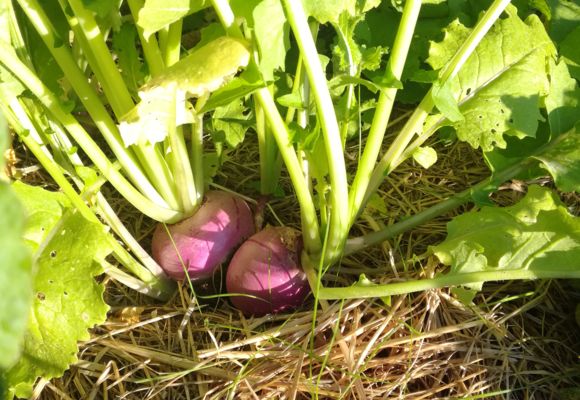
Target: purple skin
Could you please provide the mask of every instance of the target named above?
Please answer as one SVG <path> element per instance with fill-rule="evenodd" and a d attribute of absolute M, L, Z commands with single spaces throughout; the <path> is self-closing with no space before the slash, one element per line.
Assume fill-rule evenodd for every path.
<path fill-rule="evenodd" d="M 230 298 L 235 307 L 241 310 L 244 314 L 257 316 L 284 311 L 300 306 L 310 292 L 310 288 L 306 276 L 299 263 L 302 248 L 302 244 L 299 232 L 291 228 L 283 227 L 268 227 L 251 237 L 236 251 L 228 267 L 226 278 L 226 287 L 228 292 L 234 294 L 246 294 L 256 297 L 242 296 L 234 296 Z"/>
<path fill-rule="evenodd" d="M 153 257 L 170 277 L 179 280 L 186 278 L 184 266 L 187 270 L 190 279 L 195 281 L 211 277 L 219 266 L 232 252 L 236 247 L 255 232 L 255 227 L 252 213 L 245 201 L 234 195 L 220 191 L 208 191 L 205 196 L 204 202 L 194 215 L 176 224 L 167 226 L 175 245 L 172 242 L 163 223 L 157 226 L 152 239 L 152 253 Z M 179 249 L 179 255 L 175 249 Z"/>

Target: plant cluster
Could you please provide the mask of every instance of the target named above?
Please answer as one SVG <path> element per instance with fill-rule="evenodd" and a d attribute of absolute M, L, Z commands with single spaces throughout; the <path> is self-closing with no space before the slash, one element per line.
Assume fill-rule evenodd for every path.
<path fill-rule="evenodd" d="M 524 279 L 580 278 L 580 219 L 560 201 L 557 190 L 532 184 L 520 203 L 500 208 L 489 199 L 502 183 L 515 179 L 526 181 L 549 175 L 559 192 L 580 191 L 580 95 L 579 6 L 572 1 L 370 0 L 183 0 L 175 1 L 5 0 L 0 3 L 0 109 L 10 128 L 61 188 L 58 194 L 20 183 L 0 185 L 0 212 L 8 217 L 0 237 L 4 249 L 0 256 L 0 286 L 8 295 L 0 304 L 0 346 L 6 356 L 0 362 L 0 378 L 13 396 L 27 397 L 37 377 L 58 377 L 76 358 L 76 341 L 87 337 L 87 328 L 105 320 L 107 308 L 95 276 L 103 272 L 131 288 L 163 300 L 174 293 L 174 279 L 187 279 L 191 285 L 210 276 L 234 252 L 225 281 L 233 303 L 247 314 L 277 312 L 301 305 L 309 291 L 324 308 L 327 300 L 380 297 L 452 286 L 462 301 L 469 302 L 486 281 Z M 419 213 L 405 216 L 382 231 L 358 237 L 350 236 L 352 228 L 388 177 L 402 163 L 412 163 L 418 169 L 431 167 L 450 144 L 460 141 L 480 150 L 490 170 L 489 178 Z M 382 242 L 471 201 L 479 207 L 450 221 L 446 240 L 428 251 L 448 268 L 433 278 L 382 284 L 365 279 L 344 287 L 323 286 L 323 276 L 346 255 Z M 259 202 L 280 193 L 279 174 L 288 174 L 300 212 L 300 232 L 286 227 L 263 227 L 242 197 L 214 183 L 215 173 L 247 135 L 255 135 L 260 166 Z M 108 184 L 138 210 L 160 224 L 154 233 L 152 255 L 131 235 L 100 189 Z M 394 118 L 405 122 L 393 136 L 384 137 Z M 356 169 L 347 171 L 346 157 L 355 160 Z M 399 113 L 395 101 L 408 111 Z"/>

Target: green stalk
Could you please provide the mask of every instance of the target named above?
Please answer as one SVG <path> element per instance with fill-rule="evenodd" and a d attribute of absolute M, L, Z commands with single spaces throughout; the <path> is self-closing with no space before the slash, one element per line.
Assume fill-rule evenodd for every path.
<path fill-rule="evenodd" d="M 4 56 L 0 61 L 3 67 L 13 74 L 23 85 L 29 89 L 54 117 L 58 121 L 62 124 L 105 177 L 123 196 L 142 212 L 152 218 L 160 221 L 175 222 L 181 219 L 181 213 L 171 210 L 153 202 L 135 189 L 108 159 L 99 147 L 90 136 L 71 114 L 65 112 L 57 99 L 44 85 L 33 72 L 28 69 L 13 53 L 9 47 L 0 42 L 0 50 Z"/>
<path fill-rule="evenodd" d="M 143 51 L 151 76 L 153 77 L 160 74 L 165 69 L 164 60 L 154 33 L 147 38 L 144 37 L 144 30 L 136 23 L 137 30 Z M 138 15 L 139 11 L 144 5 L 144 0 L 128 0 L 128 4 L 134 21 L 138 22 Z"/>
<path fill-rule="evenodd" d="M 449 273 L 435 278 L 427 279 L 419 279 L 381 285 L 360 287 L 355 286 L 335 288 L 320 288 L 318 294 L 319 299 L 333 300 L 375 298 L 404 294 L 442 288 L 452 286 L 457 286 L 494 281 L 521 280 L 550 279 L 580 279 L 580 270 L 571 271 L 565 269 L 560 271 L 557 266 L 553 269 L 549 270 L 529 270 L 525 269 L 517 270 L 502 270 L 491 267 L 492 271 L 488 271 L 464 273 Z"/>
<path fill-rule="evenodd" d="M 301 209 L 302 231 L 306 251 L 311 254 L 318 254 L 321 249 L 321 244 L 319 226 L 315 208 L 308 184 L 304 178 L 300 163 L 293 145 L 290 140 L 287 128 L 277 109 L 271 94 L 267 88 L 263 88 L 256 91 L 256 97 L 260 103 L 264 111 L 269 123 L 281 154 L 289 173 Z"/>
<path fill-rule="evenodd" d="M 118 120 L 130 111 L 134 106 L 132 98 L 114 61 L 92 12 L 84 7 L 80 0 L 67 0 L 76 16 L 69 19 L 91 67 L 97 76 L 99 82 Z M 178 209 L 178 191 L 170 171 L 157 146 L 149 143 L 137 144 L 135 151 L 149 179 L 172 208 Z"/>
<path fill-rule="evenodd" d="M 99 130 L 131 180 L 150 200 L 166 208 L 167 203 L 158 193 L 143 172 L 132 153 L 125 148 L 116 125 L 79 68 L 66 46 L 55 47 L 53 44 L 57 41 L 53 27 L 36 0 L 19 0 L 20 5 L 27 15 L 30 21 L 35 27 L 64 73 L 67 79 L 72 86 Z M 23 66 L 11 71 L 18 77 L 21 69 L 29 69 Z M 12 56 L 6 51 L 7 56 L 3 63 L 7 63 Z M 20 60 L 13 65 L 22 65 Z M 42 93 L 32 92 L 39 96 L 43 96 Z"/>
<path fill-rule="evenodd" d="M 62 191 L 84 218 L 91 222 L 101 224 L 101 223 L 94 213 L 87 205 L 65 177 L 57 163 L 45 153 L 40 145 L 23 129 L 20 121 L 15 118 L 9 118 L 14 115 L 3 105 L 3 112 L 10 120 L 10 124 L 18 134 L 20 138 L 29 150 L 33 153 L 35 157 L 54 180 Z M 140 264 L 115 240 L 113 236 L 108 235 L 109 243 L 113 251 L 116 258 L 126 267 L 146 284 L 141 287 L 142 291 L 154 297 L 161 297 L 166 298 L 168 294 L 167 290 L 170 286 L 169 281 L 165 281 L 154 275 Z M 115 267 L 111 266 L 113 272 L 121 272 Z M 18 103 L 17 107 L 22 107 Z M 12 103 L 13 107 L 17 104 Z"/>
<path fill-rule="evenodd" d="M 258 146 L 260 166 L 260 192 L 262 195 L 266 195 L 270 193 L 270 176 L 272 169 L 269 164 L 266 141 L 267 143 L 266 120 L 265 115 L 263 110 L 259 103 L 255 100 L 254 108 L 256 121 L 256 132 L 258 140 Z"/>
<path fill-rule="evenodd" d="M 329 263 L 335 260 L 340 254 L 349 229 L 348 189 L 343 148 L 336 116 L 325 75 L 319 60 L 318 54 L 304 10 L 300 1 L 282 0 L 287 17 L 303 57 L 304 65 L 309 78 L 310 86 L 317 105 L 319 119 L 321 124 L 329 167 L 330 182 L 332 188 L 330 192 L 331 207 L 330 214 L 330 229 L 328 251 L 324 256 Z"/>
<path fill-rule="evenodd" d="M 393 87 L 381 91 L 367 140 L 353 183 L 349 196 L 349 201 L 351 216 L 350 224 L 352 225 L 358 214 L 363 202 L 373 168 L 376 162 L 384 137 L 393 107 L 396 95 L 398 89 Z M 400 80 L 404 67 L 421 7 L 421 0 L 407 0 L 405 4 L 400 24 L 395 39 L 392 51 L 384 76 L 388 79 Z"/>
<path fill-rule="evenodd" d="M 217 14 L 221 24 L 225 28 L 227 33 L 231 36 L 237 38 L 243 38 L 243 34 L 237 25 L 235 25 L 235 17 L 231 8 L 228 0 L 211 0 L 212 5 Z"/>
<path fill-rule="evenodd" d="M 528 159 L 496 173 L 492 176 L 469 188 L 448 198 L 421 212 L 389 226 L 380 231 L 374 232 L 360 237 L 348 239 L 345 246 L 344 255 L 349 255 L 373 245 L 381 243 L 400 234 L 408 231 L 471 201 L 476 193 L 484 193 L 496 189 L 503 183 L 517 176 L 537 162 L 537 161 Z"/>
<path fill-rule="evenodd" d="M 281 155 L 288 170 L 301 210 L 302 232 L 306 251 L 312 254 L 319 254 L 322 245 L 321 241 L 318 221 L 311 193 L 308 184 L 304 178 L 299 159 L 291 142 L 287 127 L 276 106 L 272 95 L 268 89 L 264 87 L 257 90 L 254 95 L 263 109 L 279 149 Z M 214 8 L 222 24 L 228 33 L 235 37 L 243 37 L 240 28 L 234 24 L 234 16 L 227 0 L 211 0 Z"/>
<path fill-rule="evenodd" d="M 196 194 L 197 194 L 196 203 L 200 204 L 204 196 L 205 188 L 204 184 L 205 178 L 204 174 L 203 151 L 203 114 L 199 114 L 195 113 L 194 121 L 191 126 L 192 130 L 191 137 L 190 164 L 192 168 Z"/>
<path fill-rule="evenodd" d="M 183 131 L 182 127 L 175 127 L 176 96 L 172 96 L 172 108 L 173 114 L 169 120 L 172 121 L 168 130 L 168 137 L 169 145 L 171 150 L 169 154 L 170 160 L 170 164 L 175 180 L 176 185 L 181 189 L 178 191 L 180 204 L 180 208 L 186 216 L 192 215 L 195 211 L 197 207 L 197 196 L 195 192 L 195 184 L 192 170 L 183 135 Z"/>
<path fill-rule="evenodd" d="M 163 55 L 165 66 L 168 67 L 174 64 L 179 61 L 180 57 L 181 47 L 181 39 L 182 31 L 183 19 L 180 19 L 169 26 L 167 34 L 167 42 L 164 51 Z"/>
<path fill-rule="evenodd" d="M 378 188 L 382 182 L 385 175 L 391 172 L 395 163 L 399 160 L 401 156 L 415 135 L 420 135 L 423 129 L 423 123 L 433 108 L 434 106 L 431 89 L 421 102 L 394 141 L 374 169 L 361 206 L 362 207 L 370 197 Z M 510 0 L 495 0 L 486 12 L 457 52 L 446 66 L 440 73 L 439 80 L 443 85 L 457 74 L 463 65 L 510 2 Z"/>
<path fill-rule="evenodd" d="M 28 131 L 28 137 L 39 144 L 48 142 L 52 148 L 52 154 L 46 145 L 41 145 L 40 150 L 44 152 L 47 160 L 56 164 L 52 155 L 56 152 L 60 153 L 61 167 L 71 171 L 71 177 L 78 189 L 82 192 L 85 188 L 83 181 L 74 175 L 75 168 L 85 166 L 77 153 L 72 151 L 73 146 L 58 122 L 53 120 L 50 115 L 47 115 L 53 128 L 53 132 L 47 135 L 43 133 L 41 137 L 40 132 L 44 132 L 45 128 L 36 126 L 35 121 L 31 119 L 18 99 L 14 98 L 9 104 L 10 109 L 2 108 L 6 115 L 11 111 L 16 115 L 10 119 L 12 127 L 18 132 Z M 101 192 L 96 192 L 96 212 L 115 232 L 148 270 L 158 279 L 162 281 L 167 281 L 167 277 L 161 268 L 141 246 L 121 221 Z M 167 286 L 167 284 L 151 281 L 146 284 L 156 286 L 160 285 Z M 133 260 L 125 258 L 130 264 L 134 264 Z M 145 274 L 140 274 L 142 279 L 146 278 Z M 54 178 L 58 179 L 62 182 L 62 178 Z"/>

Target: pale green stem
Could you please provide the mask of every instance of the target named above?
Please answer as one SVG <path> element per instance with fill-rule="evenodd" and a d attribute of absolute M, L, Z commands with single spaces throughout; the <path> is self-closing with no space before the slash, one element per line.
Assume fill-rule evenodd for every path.
<path fill-rule="evenodd" d="M 301 1 L 283 0 L 287 18 L 289 22 L 303 57 L 304 66 L 308 75 L 312 93 L 316 102 L 319 120 L 321 124 L 328 163 L 331 188 L 329 195 L 331 201 L 330 220 L 330 229 L 328 251 L 324 256 L 329 262 L 334 261 L 340 254 L 349 229 L 348 189 L 343 148 L 336 116 L 325 75 L 319 60 L 318 54 Z"/>
<path fill-rule="evenodd" d="M 167 42 L 164 51 L 164 61 L 167 68 L 179 61 L 180 57 L 181 49 L 181 39 L 182 31 L 183 19 L 180 19 L 169 26 L 167 34 Z"/>
<path fill-rule="evenodd" d="M 33 72 L 28 69 L 13 53 L 5 44 L 0 43 L 0 49 L 4 55 L 0 61 L 2 65 L 27 87 L 48 110 L 65 128 L 105 177 L 123 196 L 142 212 L 152 218 L 160 221 L 175 222 L 181 218 L 181 213 L 169 209 L 154 203 L 134 188 L 108 159 L 99 147 L 90 136 L 71 114 L 65 112 L 57 98 L 49 91 Z"/>
<path fill-rule="evenodd" d="M 380 231 L 375 232 L 359 237 L 348 239 L 345 248 L 344 254 L 345 256 L 362 250 L 370 246 L 375 245 L 408 231 L 450 211 L 472 200 L 478 192 L 483 193 L 496 190 L 499 185 L 515 177 L 532 166 L 537 161 L 531 160 L 526 160 L 500 171 L 496 171 L 494 175 L 467 189 L 450 197 L 419 213 L 406 218 L 401 221 L 391 225 Z"/>
<path fill-rule="evenodd" d="M 153 77 L 160 74 L 165 68 L 163 57 L 156 38 L 154 34 L 152 34 L 147 38 L 144 37 L 144 30 L 137 24 L 135 24 L 144 54 L 151 76 Z M 143 8 L 144 0 L 127 0 L 128 4 L 135 21 L 138 21 L 138 14 L 140 9 Z"/>
<path fill-rule="evenodd" d="M 99 82 L 118 120 L 122 119 L 134 106 L 132 98 L 114 61 L 92 12 L 84 7 L 80 0 L 68 0 L 75 14 L 75 17 L 69 17 L 69 21 L 80 42 L 91 67 L 97 76 Z M 178 190 L 173 181 L 173 177 L 158 147 L 146 142 L 137 145 L 135 151 L 149 179 L 172 208 L 178 209 Z"/>
<path fill-rule="evenodd" d="M 62 172 L 60 167 L 42 148 L 22 127 L 21 121 L 11 118 L 10 124 L 17 133 L 23 142 L 58 185 L 61 190 L 86 220 L 96 224 L 102 225 L 98 218 L 72 186 Z M 107 235 L 108 241 L 116 257 L 127 268 L 143 281 L 141 289 L 144 289 L 146 293 L 155 297 L 167 297 L 168 293 L 164 290 L 169 288 L 168 283 L 161 280 L 140 264 L 118 243 L 112 235 Z M 11 114 L 3 106 L 3 111 L 5 115 L 10 116 Z M 113 270 L 120 271 L 115 266 Z M 28 125 L 31 126 L 31 122 L 27 121 Z M 15 106 L 14 101 L 11 105 Z M 22 107 L 19 103 L 17 106 Z"/>
<path fill-rule="evenodd" d="M 277 109 L 271 94 L 267 88 L 261 88 L 256 91 L 256 97 L 259 101 L 264 111 L 278 145 L 278 148 L 287 167 L 301 209 L 302 227 L 305 249 L 312 254 L 316 254 L 321 250 L 320 232 L 315 208 L 308 184 L 305 180 L 296 152 L 291 142 L 287 128 Z"/>
<path fill-rule="evenodd" d="M 370 177 L 379 154 L 395 100 L 397 88 L 393 87 L 381 91 L 363 153 L 351 188 L 349 200 L 351 215 L 350 224 L 354 223 L 363 202 L 365 193 L 369 184 Z M 402 16 L 388 64 L 385 71 L 385 78 L 399 81 L 402 75 L 421 6 L 421 0 L 407 0 L 405 4 Z"/>
<path fill-rule="evenodd" d="M 111 149 L 116 155 L 119 162 L 129 177 L 141 191 L 150 199 L 161 206 L 166 207 L 167 203 L 159 194 L 146 176 L 130 151 L 125 148 L 116 125 L 107 111 L 79 68 L 66 46 L 53 46 L 57 39 L 54 34 L 54 29 L 47 16 L 42 11 L 36 0 L 20 0 L 21 6 L 60 66 L 68 80 L 75 90 L 84 106 Z M 13 70 L 14 75 L 18 77 L 21 71 Z M 6 62 L 12 57 L 7 53 Z M 37 96 L 41 94 L 34 92 Z"/>
<path fill-rule="evenodd" d="M 393 170 L 393 166 L 400 158 L 415 135 L 420 135 L 423 129 L 423 123 L 435 105 L 433 104 L 431 89 L 421 102 L 417 108 L 374 169 L 367 189 L 361 207 L 366 203 L 370 197 L 378 188 L 382 182 L 385 175 L 389 173 Z M 440 73 L 439 79 L 442 86 L 456 75 L 489 30 L 510 2 L 510 0 L 495 0 L 453 57 Z"/>
<path fill-rule="evenodd" d="M 494 267 L 488 267 L 494 271 L 488 271 L 461 273 L 450 273 L 429 279 L 420 279 L 373 286 L 355 286 L 335 288 L 320 288 L 317 294 L 319 299 L 334 300 L 372 298 L 378 298 L 442 288 L 452 286 L 458 286 L 495 281 L 522 280 L 549 279 L 580 279 L 580 270 L 560 269 L 557 266 L 552 269 L 546 270 L 532 270 L 526 269 L 504 270 L 498 269 Z"/>
<path fill-rule="evenodd" d="M 197 204 L 200 204 L 203 199 L 205 190 L 205 184 L 203 156 L 203 114 L 198 114 L 196 113 L 192 124 L 191 141 L 190 161 L 192 168 L 194 178 L 195 188 L 198 197 L 196 199 Z"/>

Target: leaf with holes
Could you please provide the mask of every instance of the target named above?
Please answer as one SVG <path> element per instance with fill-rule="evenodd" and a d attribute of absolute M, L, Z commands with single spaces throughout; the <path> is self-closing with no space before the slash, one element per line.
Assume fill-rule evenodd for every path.
<path fill-rule="evenodd" d="M 102 261 L 110 252 L 108 234 L 100 224 L 90 222 L 74 211 L 60 193 L 52 193 L 40 188 L 17 184 L 14 188 L 19 197 L 23 199 L 27 213 L 31 218 L 25 234 L 31 249 L 35 249 L 36 269 L 33 285 L 34 297 L 21 357 L 18 361 L 6 374 L 8 385 L 13 394 L 20 397 L 29 397 L 34 383 L 39 376 L 48 379 L 62 375 L 69 365 L 77 361 L 78 341 L 90 338 L 87 329 L 105 320 L 108 307 L 103 300 L 104 287 L 93 278 L 102 273 Z"/>
<path fill-rule="evenodd" d="M 541 98 L 548 93 L 549 85 L 547 66 L 547 60 L 554 55 L 555 49 L 540 20 L 534 14 L 523 21 L 518 17 L 516 8 L 510 6 L 506 9 L 507 17 L 498 21 L 483 39 L 475 51 L 468 59 L 458 74 L 449 84 L 454 97 L 464 118 L 446 122 L 456 129 L 458 138 L 469 143 L 474 148 L 480 147 L 485 151 L 491 151 L 495 146 L 505 148 L 504 134 L 520 137 L 534 137 L 536 132 L 540 115 Z M 456 20 L 447 27 L 443 41 L 431 45 L 427 62 L 435 69 L 442 69 L 472 31 Z M 449 104 L 442 104 L 440 109 L 443 113 L 450 108 Z"/>
<path fill-rule="evenodd" d="M 580 218 L 573 216 L 550 189 L 534 185 L 529 187 L 528 194 L 516 205 L 509 207 L 484 207 L 480 211 L 467 213 L 454 218 L 448 225 L 448 236 L 444 242 L 434 247 L 434 253 L 444 264 L 452 266 L 448 276 L 480 272 L 494 272 L 498 279 L 513 279 L 513 271 L 529 271 L 529 278 L 542 277 L 544 272 L 553 273 L 558 272 L 558 276 L 572 278 L 580 274 Z M 464 285 L 473 290 L 481 290 L 483 282 Z"/>

